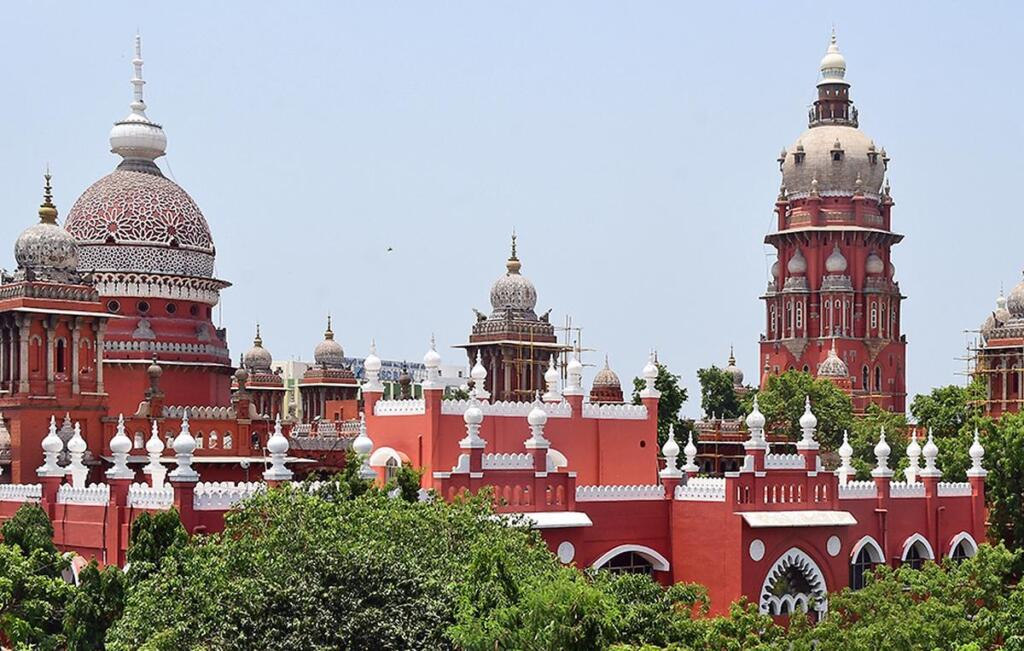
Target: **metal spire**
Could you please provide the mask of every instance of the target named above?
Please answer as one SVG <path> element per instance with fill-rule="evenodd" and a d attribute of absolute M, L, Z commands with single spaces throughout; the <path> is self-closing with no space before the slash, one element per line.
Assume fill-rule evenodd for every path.
<path fill-rule="evenodd" d="M 135 54 L 132 62 L 134 70 L 134 75 L 131 81 L 133 88 L 133 101 L 131 105 L 132 112 L 142 117 L 146 117 L 145 112 L 146 106 L 143 94 L 143 89 L 145 82 L 142 76 L 142 70 L 143 62 L 141 48 L 141 35 L 137 34 L 135 38 Z"/>

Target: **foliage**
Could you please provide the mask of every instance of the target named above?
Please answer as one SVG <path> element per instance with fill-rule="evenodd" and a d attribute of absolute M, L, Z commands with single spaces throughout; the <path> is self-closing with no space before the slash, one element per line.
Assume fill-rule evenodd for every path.
<path fill-rule="evenodd" d="M 402 465 L 397 471 L 394 478 L 385 489 L 388 493 L 397 488 L 399 497 L 408 502 L 416 502 L 419 498 L 419 493 L 421 486 L 422 471 L 409 465 Z"/>
<path fill-rule="evenodd" d="M 38 549 L 51 554 L 57 554 L 57 549 L 53 542 L 54 529 L 45 511 L 38 505 L 27 503 L 19 508 L 12 517 L 0 526 L 0 534 L 5 545 L 18 545 L 27 556 Z"/>
<path fill-rule="evenodd" d="M 470 396 L 469 392 L 467 389 L 459 387 L 446 387 L 444 391 L 444 400 L 468 400 Z"/>
<path fill-rule="evenodd" d="M 741 401 L 736 393 L 732 376 L 725 371 L 715 366 L 699 369 L 697 373 L 701 388 L 701 407 L 706 415 L 730 419 L 738 417 L 743 414 Z"/>
<path fill-rule="evenodd" d="M 158 570 L 162 559 L 171 551 L 184 547 L 188 541 L 188 535 L 181 523 L 178 512 L 173 508 L 169 510 L 152 514 L 143 511 L 132 523 L 126 560 L 129 567 L 129 578 L 134 581 L 142 580 Z"/>
<path fill-rule="evenodd" d="M 989 472 L 986 478 L 986 494 L 989 504 L 989 520 L 991 524 L 991 536 L 1013 550 L 1024 550 L 1024 521 L 1021 516 L 1024 511 L 1024 414 L 1006 414 L 991 426 L 981 441 L 986 450 L 984 463 Z M 1014 573 L 1018 579 L 1024 574 L 1024 562 L 1019 558 Z"/>
<path fill-rule="evenodd" d="M 945 479 L 952 481 L 962 481 L 970 464 L 968 450 L 972 441 L 974 428 L 982 428 L 988 419 L 983 417 L 979 405 L 985 394 L 984 386 L 980 378 L 965 387 L 954 385 L 935 388 L 928 394 L 917 395 L 911 403 L 911 411 L 923 432 L 931 432 L 939 449 L 938 465 L 943 471 Z"/>
<path fill-rule="evenodd" d="M 104 639 L 109 628 L 122 615 L 124 603 L 125 575 L 115 566 L 109 566 L 100 571 L 95 559 L 79 572 L 79 586 L 73 593 L 67 604 L 62 623 L 68 650 L 84 651 L 104 648 Z"/>
<path fill-rule="evenodd" d="M 810 398 L 812 409 L 818 420 L 818 440 L 826 450 L 837 450 L 842 441 L 843 432 L 849 430 L 853 424 L 853 412 L 850 397 L 827 379 L 818 379 L 802 371 L 791 370 L 779 375 L 770 376 L 762 389 L 756 393 L 760 409 L 766 419 L 768 432 L 783 433 L 795 441 L 800 435 L 799 418 L 804 414 L 806 398 Z M 744 399 L 743 412 L 747 413 L 751 410 L 752 395 Z"/>
<path fill-rule="evenodd" d="M 659 449 L 667 439 L 670 427 L 674 427 L 677 438 L 684 436 L 692 429 L 692 422 L 682 420 L 679 415 L 680 410 L 688 398 L 687 388 L 680 386 L 680 376 L 673 374 L 660 362 L 656 362 L 658 370 L 658 375 L 655 381 L 655 388 L 661 393 L 658 405 L 658 443 Z M 641 404 L 640 394 L 646 386 L 645 379 L 637 377 L 633 380 L 634 388 L 632 398 L 633 404 Z"/>
<path fill-rule="evenodd" d="M 852 464 L 856 470 L 856 478 L 862 480 L 870 479 L 870 471 L 878 464 L 874 452 L 874 447 L 879 442 L 880 434 L 884 427 L 886 435 L 886 441 L 891 451 L 887 464 L 899 474 L 906 465 L 906 446 L 908 442 L 908 425 L 904 414 L 889 412 L 874 404 L 870 404 L 865 412 L 861 417 L 854 419 L 849 436 L 849 442 L 854 452 Z M 901 477 L 894 477 L 894 480 L 901 480 Z"/>

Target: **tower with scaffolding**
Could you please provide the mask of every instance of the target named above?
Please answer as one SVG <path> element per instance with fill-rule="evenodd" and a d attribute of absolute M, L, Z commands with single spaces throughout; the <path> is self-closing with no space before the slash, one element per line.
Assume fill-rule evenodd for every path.
<path fill-rule="evenodd" d="M 1024 385 L 1024 280 L 1005 297 L 1000 292 L 995 308 L 982 323 L 978 336 L 968 347 L 968 372 L 973 379 L 980 379 L 985 391 L 985 396 L 980 406 L 984 415 L 998 417 L 1007 412 L 1019 412 L 1024 401 L 1021 390 Z"/>

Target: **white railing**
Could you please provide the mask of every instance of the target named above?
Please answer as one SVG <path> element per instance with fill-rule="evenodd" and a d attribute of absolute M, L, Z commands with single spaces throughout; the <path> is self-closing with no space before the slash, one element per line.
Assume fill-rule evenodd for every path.
<path fill-rule="evenodd" d="M 603 404 L 583 403 L 582 414 L 584 418 L 607 419 L 636 420 L 645 420 L 648 416 L 647 408 L 643 405 L 621 404 Z"/>
<path fill-rule="evenodd" d="M 164 407 L 163 412 L 163 417 L 179 419 L 182 418 L 187 408 L 189 418 L 193 420 L 231 420 L 235 419 L 235 412 L 233 407 L 197 406 L 181 406 L 173 405 Z"/>
<path fill-rule="evenodd" d="M 41 500 L 42 495 L 41 484 L 0 484 L 0 501 L 18 502 L 35 501 Z"/>
<path fill-rule="evenodd" d="M 839 484 L 839 499 L 865 499 L 877 497 L 877 486 L 874 481 L 866 480 L 868 481 L 848 481 L 846 485 Z"/>
<path fill-rule="evenodd" d="M 534 458 L 532 454 L 528 453 L 488 453 L 483 455 L 482 460 L 482 469 L 489 469 L 502 470 L 511 469 L 532 469 L 534 466 Z"/>
<path fill-rule="evenodd" d="M 906 482 L 892 482 L 890 485 L 890 496 L 893 498 L 902 498 L 925 497 L 925 488 L 923 483 L 917 482 L 910 484 Z"/>
<path fill-rule="evenodd" d="M 804 458 L 799 454 L 767 454 L 765 457 L 765 469 L 805 469 L 805 465 Z"/>
<path fill-rule="evenodd" d="M 688 479 L 687 483 L 676 487 L 674 496 L 675 500 L 688 501 L 711 501 L 724 502 L 726 495 L 726 478 L 706 478 L 694 477 Z"/>
<path fill-rule="evenodd" d="M 193 502 L 195 510 L 227 510 L 239 502 L 251 496 L 264 489 L 265 485 L 261 482 L 243 482 L 236 484 L 232 482 L 214 482 L 204 483 L 200 482 L 196 485 Z"/>
<path fill-rule="evenodd" d="M 534 402 L 502 401 L 491 402 L 481 401 L 477 404 L 485 416 L 526 417 L 534 406 Z M 557 403 L 542 403 L 542 408 L 549 417 L 564 418 L 571 417 L 572 411 L 568 402 L 564 401 Z M 470 405 L 471 400 L 443 400 L 441 404 L 441 412 L 445 415 L 462 415 Z"/>
<path fill-rule="evenodd" d="M 425 413 L 425 403 L 424 399 L 410 399 L 406 400 L 378 400 L 374 406 L 374 414 L 378 416 L 391 415 L 413 415 Z"/>
<path fill-rule="evenodd" d="M 969 482 L 939 482 L 937 486 L 939 497 L 955 497 L 972 496 L 972 488 Z"/>
<path fill-rule="evenodd" d="M 169 485 L 156 489 L 146 483 L 134 483 L 129 487 L 127 503 L 129 507 L 148 509 L 165 509 L 170 507 L 173 503 L 173 488 Z"/>
<path fill-rule="evenodd" d="M 619 501 L 642 500 L 659 500 L 665 498 L 665 490 L 663 485 L 596 485 L 592 486 L 579 486 L 576 490 L 576 501 Z"/>
<path fill-rule="evenodd" d="M 106 484 L 96 484 L 82 488 L 76 488 L 70 485 L 64 484 L 59 487 L 57 495 L 57 503 L 72 504 L 97 505 L 104 505 L 110 502 L 110 487 Z"/>

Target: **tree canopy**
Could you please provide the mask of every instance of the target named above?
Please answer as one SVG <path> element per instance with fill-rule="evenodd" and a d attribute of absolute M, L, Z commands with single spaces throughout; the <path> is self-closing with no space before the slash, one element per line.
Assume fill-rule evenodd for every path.
<path fill-rule="evenodd" d="M 784 433 L 794 440 L 800 435 L 799 420 L 805 409 L 805 400 L 809 397 L 818 422 L 818 440 L 826 449 L 836 450 L 842 442 L 843 432 L 851 429 L 853 422 L 852 403 L 849 396 L 827 379 L 818 379 L 805 372 L 790 370 L 778 375 L 770 376 L 765 385 L 757 394 L 759 407 L 766 419 L 768 431 L 779 433 Z M 743 413 L 751 411 L 752 395 L 744 399 Z"/>
<path fill-rule="evenodd" d="M 680 384 L 680 376 L 672 373 L 661 362 L 657 362 L 658 375 L 655 381 L 655 387 L 661 394 L 658 405 L 658 444 L 660 448 L 667 439 L 670 426 L 675 429 L 677 436 L 683 435 L 692 429 L 692 422 L 681 420 L 679 413 L 683 405 L 688 399 L 687 389 Z M 638 377 L 633 380 L 634 388 L 632 398 L 634 404 L 641 404 L 640 394 L 646 386 L 644 379 Z"/>
<path fill-rule="evenodd" d="M 715 366 L 699 369 L 697 373 L 701 388 L 701 408 L 707 416 L 716 416 L 728 419 L 737 417 L 742 415 L 742 404 L 734 388 L 732 376 L 723 370 Z"/>

